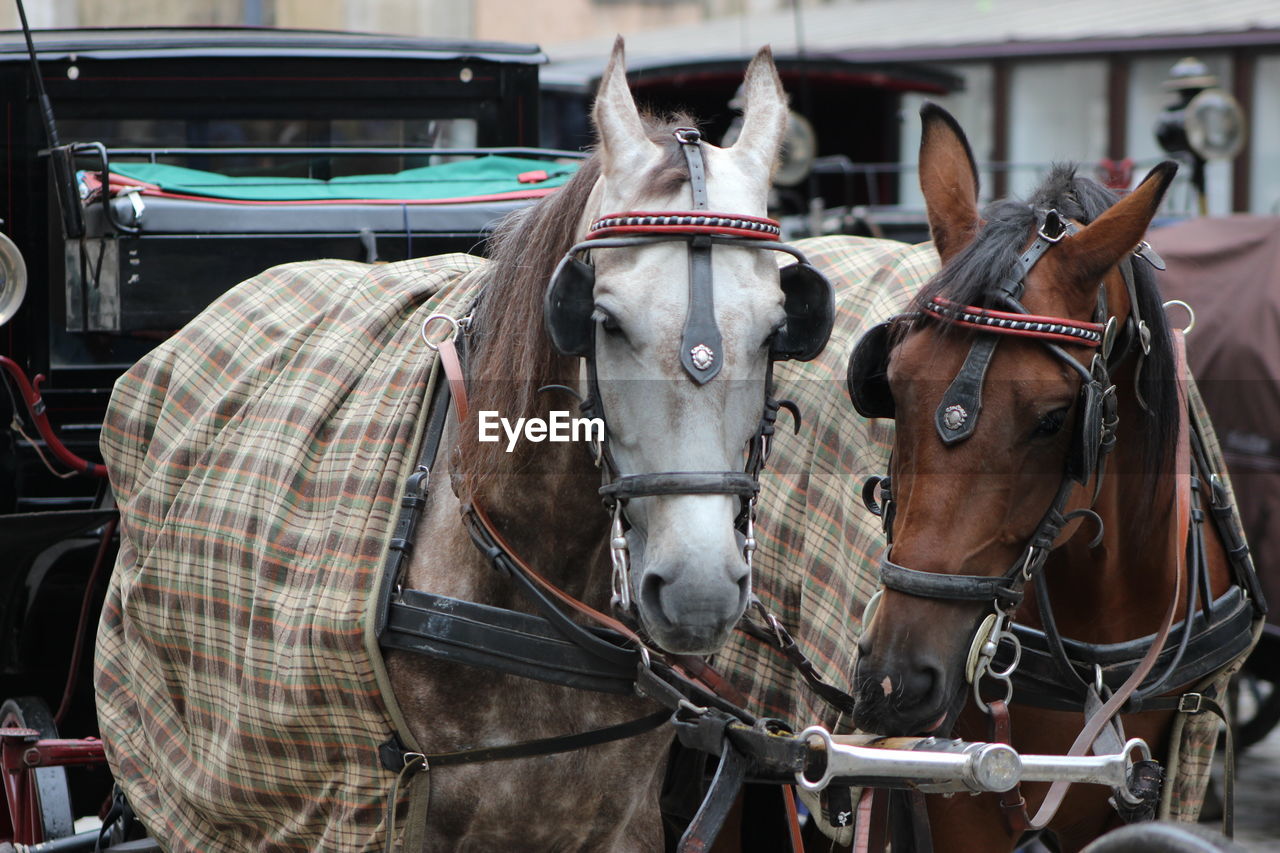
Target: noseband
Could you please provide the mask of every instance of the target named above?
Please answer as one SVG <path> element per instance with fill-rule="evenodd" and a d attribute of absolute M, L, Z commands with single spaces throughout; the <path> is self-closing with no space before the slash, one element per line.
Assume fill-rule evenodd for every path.
<path fill-rule="evenodd" d="M 604 437 L 594 450 L 604 481 L 600 493 L 613 517 L 610 544 L 613 569 L 613 603 L 626 612 L 631 606 L 628 549 L 624 509 L 632 498 L 677 495 L 723 495 L 739 497 L 742 506 L 734 524 L 743 538 L 743 556 L 749 566 L 756 546 L 752 527 L 760 474 L 767 457 L 778 409 L 786 407 L 794 412 L 794 404 L 772 399 L 772 361 L 791 358 L 807 360 L 816 356 L 827 342 L 834 320 L 834 291 L 828 280 L 793 246 L 780 242 L 781 228 L 777 222 L 768 218 L 709 212 L 701 136 L 694 128 L 678 128 L 673 132 L 686 158 L 694 208 L 687 211 L 613 213 L 599 218 L 589 227 L 586 239 L 570 248 L 554 273 L 547 292 L 544 310 L 548 331 L 561 354 L 582 356 L 587 362 L 588 395 L 579 405 L 583 415 L 605 421 Z M 744 471 L 680 471 L 623 475 L 610 450 L 608 428 L 598 382 L 595 339 L 593 268 L 578 255 L 596 250 L 639 247 L 674 241 L 687 242 L 689 255 L 689 303 L 679 349 L 679 361 L 691 380 L 700 386 L 712 380 L 723 367 L 723 340 L 715 318 L 711 256 L 713 246 L 785 252 L 797 260 L 780 271 L 787 320 L 772 339 L 763 414 L 750 444 Z"/>

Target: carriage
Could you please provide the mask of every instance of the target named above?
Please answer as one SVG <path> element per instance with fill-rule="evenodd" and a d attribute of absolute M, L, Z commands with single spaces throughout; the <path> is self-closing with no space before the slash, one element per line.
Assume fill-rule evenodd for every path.
<path fill-rule="evenodd" d="M 752 446 L 745 471 L 732 470 L 732 451 L 722 466 L 724 470 L 706 471 L 702 464 L 679 468 L 680 459 L 668 459 L 674 451 L 665 439 L 658 448 L 662 463 L 656 467 L 626 442 L 596 442 L 596 461 L 611 474 L 602 491 L 614 509 L 609 549 L 612 555 L 613 593 L 625 608 L 632 596 L 641 606 L 641 623 L 652 641 L 646 643 L 636 635 L 634 627 L 604 617 L 600 622 L 608 631 L 581 632 L 562 620 L 561 631 L 566 632 L 572 643 L 613 664 L 602 668 L 598 659 L 568 668 L 561 659 L 575 653 L 553 632 L 548 634 L 543 621 L 468 611 L 462 621 L 446 619 L 466 603 L 463 595 L 441 600 L 451 579 L 423 593 L 414 582 L 412 548 L 414 527 L 440 523 L 428 515 L 423 521 L 412 510 L 423 503 L 421 495 L 411 492 L 403 501 L 410 514 L 401 516 L 397 527 L 392 509 L 398 502 L 405 472 L 417 461 L 421 469 L 440 473 L 435 457 L 424 454 L 460 428 L 443 423 L 444 414 L 418 429 L 419 406 L 425 401 L 412 391 L 428 385 L 435 389 L 427 399 L 446 399 L 452 393 L 456 410 L 464 408 L 459 384 L 431 377 L 432 356 L 408 367 L 382 353 L 389 341 L 399 347 L 417 339 L 446 366 L 453 356 L 450 344 L 464 345 L 471 334 L 468 326 L 448 341 L 432 334 L 423 322 L 453 311 L 473 316 L 472 323 L 488 332 L 485 344 L 500 351 L 493 341 L 525 340 L 502 323 L 517 323 L 522 317 L 505 300 L 495 309 L 491 300 L 472 315 L 474 293 L 462 285 L 454 293 L 441 289 L 444 278 L 457 278 L 474 286 L 481 268 L 477 261 L 446 255 L 445 260 L 405 261 L 371 269 L 366 265 L 331 260 L 323 271 L 303 266 L 278 267 L 257 282 L 271 282 L 276 301 L 262 302 L 254 287 L 241 287 L 218 299 L 201 321 L 145 359 L 147 367 L 135 368 L 118 384 L 118 395 L 132 393 L 137 408 L 118 402 L 107 417 L 102 443 L 114 455 L 115 496 L 127 507 L 133 528 L 127 557 L 140 573 L 121 579 L 119 573 L 108 596 L 95 688 L 102 702 L 98 713 L 110 728 L 108 739 L 117 751 L 117 777 L 134 779 L 130 797 L 150 821 L 165 812 L 156 809 L 177 793 L 182 815 L 168 812 L 175 836 L 203 837 L 210 829 L 200 825 L 201 810 L 194 808 L 197 798 L 204 808 L 214 808 L 213 796 L 230 795 L 245 823 L 281 826 L 275 803 L 287 803 L 302 816 L 298 823 L 309 827 L 301 833 L 304 837 L 322 837 L 339 846 L 362 846 L 374 838 L 393 835 L 396 818 L 420 821 L 422 783 L 408 793 L 397 793 L 415 774 L 428 764 L 430 767 L 464 767 L 456 772 L 466 774 L 481 759 L 507 758 L 508 760 L 555 752 L 583 741 L 548 736 L 516 745 L 525 751 L 483 746 L 458 752 L 423 752 L 411 742 L 430 742 L 435 733 L 415 731 L 415 721 L 430 718 L 429 710 L 414 708 L 412 704 L 426 702 L 421 696 L 406 701 L 414 712 L 399 717 L 378 704 L 376 697 L 349 701 L 341 730 L 342 748 L 356 753 L 368 753 L 379 757 L 371 773 L 367 765 L 358 772 L 384 782 L 388 773 L 396 780 L 390 794 L 375 783 L 372 788 L 363 779 L 344 780 L 344 795 L 354 790 L 361 796 L 336 797 L 325 802 L 330 814 L 313 815 L 305 806 L 310 791 L 320 786 L 308 772 L 335 762 L 334 744 L 317 745 L 315 731 L 304 732 L 304 739 L 281 742 L 269 727 L 322 694 L 360 697 L 362 684 L 404 677 L 406 665 L 396 652 L 427 650 L 455 668 L 461 662 L 495 669 L 504 674 L 564 685 L 589 682 L 602 693 L 630 693 L 637 680 L 650 679 L 643 694 L 653 700 L 665 695 L 671 706 L 656 714 L 647 706 L 649 713 L 585 732 L 596 747 L 625 735 L 640 737 L 675 713 L 682 740 L 717 757 L 723 778 L 732 783 L 749 773 L 777 784 L 778 781 L 796 781 L 802 788 L 833 791 L 857 784 L 870 788 L 893 784 L 936 791 L 1010 790 L 1019 779 L 1093 782 L 1128 791 L 1133 755 L 1141 746 L 1124 742 L 1117 744 L 1117 751 L 1092 759 L 1041 756 L 1038 759 L 997 744 L 965 744 L 938 737 L 881 744 L 870 750 L 866 741 L 831 735 L 827 726 L 797 733 L 727 703 L 715 686 L 714 676 L 688 656 L 706 652 L 723 643 L 726 630 L 745 608 L 743 577 L 736 560 L 746 560 L 757 547 L 763 562 L 771 545 L 754 541 L 756 490 L 770 486 L 773 473 L 763 467 L 766 448 L 773 443 L 774 418 L 790 405 L 767 394 L 763 417 L 758 412 L 742 421 L 749 430 L 740 437 Z M 679 200 L 668 205 L 681 212 L 677 217 L 629 212 L 614 218 L 602 217 L 591 240 L 571 248 L 552 276 L 551 271 L 537 269 L 525 274 L 553 279 L 546 308 L 552 343 L 565 356 L 586 356 L 591 365 L 587 401 L 594 402 L 596 414 L 611 415 L 614 430 L 620 422 L 617 412 L 626 412 L 625 401 L 610 384 L 617 378 L 603 364 L 597 388 L 595 360 L 591 356 L 596 326 L 608 330 L 620 318 L 596 318 L 590 295 L 597 267 L 600 275 L 611 277 L 608 249 L 642 248 L 656 260 L 670 261 L 674 253 L 705 251 L 704 259 L 712 256 L 712 245 L 749 248 L 766 257 L 776 251 L 791 258 L 782 272 L 782 304 L 773 306 L 773 322 L 742 335 L 742 329 L 723 320 L 710 310 L 710 271 L 701 279 L 693 273 L 689 306 L 680 345 L 679 369 L 688 378 L 681 381 L 700 388 L 722 370 L 747 387 L 750 401 L 752 368 L 757 391 L 760 370 L 772 370 L 772 361 L 809 361 L 817 357 L 836 319 L 836 305 L 818 268 L 837 269 L 841 259 L 865 266 L 869 261 L 848 258 L 847 245 L 817 243 L 803 248 L 778 243 L 769 220 L 760 215 L 760 170 L 767 174 L 767 168 L 755 170 L 754 182 L 745 181 L 753 200 L 742 205 L 756 212 L 727 217 L 698 213 L 695 179 L 704 148 L 698 134 L 683 128 L 674 138 L 677 170 L 683 158 L 690 178 L 679 182 L 695 184 L 695 210 L 689 210 L 684 186 L 667 194 Z M 58 306 L 65 310 L 66 322 L 93 341 L 84 348 L 111 346 L 124 353 L 130 345 L 149 350 L 157 326 L 175 322 L 172 315 L 156 319 L 154 298 L 138 299 L 130 285 L 154 286 L 154 265 L 165 257 L 190 257 L 189 252 L 203 251 L 219 260 L 227 250 L 198 245 L 216 243 L 219 229 L 246 222 L 247 212 L 220 218 L 191 188 L 176 179 L 194 180 L 205 191 L 211 183 L 219 184 L 219 192 L 243 192 L 207 174 L 169 173 L 119 162 L 139 152 L 103 146 L 105 151 L 92 146 L 68 153 L 97 158 L 98 174 L 111 176 L 96 186 L 92 174 L 83 177 L 87 201 L 66 199 L 59 213 L 77 209 L 84 217 L 83 232 L 61 248 L 67 287 Z M 172 696 L 164 698 L 169 688 L 156 692 L 157 683 L 144 684 L 128 659 L 128 619 L 166 624 L 174 639 L 189 629 L 199 632 L 207 646 L 185 645 L 177 657 L 222 662 L 244 655 L 242 666 L 255 671 L 251 680 L 276 699 L 276 706 L 266 713 L 249 708 L 236 716 L 258 727 L 249 734 L 238 733 L 220 743 L 230 755 L 220 755 L 216 769 L 202 766 L 172 726 Z M 319 638 L 320 646 L 328 651 L 354 650 L 364 642 L 362 632 L 352 632 L 349 615 L 341 613 L 340 602 L 350 603 L 353 589 L 340 577 L 335 586 L 305 586 L 305 591 L 278 586 L 271 599 L 244 598 L 230 587 L 201 587 L 186 581 L 165 589 L 159 599 L 152 597 L 156 583 L 173 583 L 165 568 L 185 560 L 178 553 L 149 550 L 154 543 L 148 542 L 146 549 L 140 546 L 151 533 L 158 533 L 161 541 L 172 535 L 168 530 L 150 530 L 148 525 L 164 516 L 167 525 L 175 512 L 194 512 L 188 516 L 187 532 L 203 531 L 204 546 L 226 554 L 243 547 L 238 558 L 242 568 L 251 567 L 254 573 L 276 574 L 275 581 L 292 583 L 291 574 L 314 580 L 312 569 L 319 565 L 309 561 L 330 551 L 352 558 L 352 574 L 385 577 L 380 586 L 355 592 L 371 609 L 367 612 L 383 614 L 387 623 L 374 626 L 383 648 L 397 650 L 389 655 L 387 672 L 358 672 L 363 681 L 339 678 L 348 659 L 314 654 L 315 647 L 292 644 L 301 657 L 288 656 L 278 645 L 257 648 L 253 641 L 280 638 L 274 635 Z M 152 492 L 144 480 L 128 474 L 131 465 L 152 463 L 136 459 L 127 464 L 122 460 L 148 446 L 172 437 L 180 462 L 190 452 L 209 453 L 209 445 L 183 446 L 183 440 L 207 441 L 214 423 L 225 423 L 229 412 L 246 429 L 241 449 L 225 448 L 232 455 L 220 457 L 214 468 L 244 463 L 244 478 L 218 485 L 221 492 L 174 503 L 174 496 Z M 729 531 L 738 531 L 700 548 L 700 559 L 713 548 L 733 556 L 723 563 L 733 576 L 727 604 L 722 602 L 724 584 L 681 586 L 679 577 L 661 577 L 664 530 L 681 528 L 686 518 L 708 514 L 721 517 L 731 499 L 749 508 L 729 514 Z M 245 407 L 245 399 L 267 399 L 261 388 L 247 395 L 238 378 L 242 368 L 253 374 L 262 353 L 235 348 L 240 338 L 262 341 L 283 339 L 300 341 L 286 371 L 271 370 L 270 383 L 282 372 L 294 383 L 284 399 L 300 401 L 309 395 L 327 397 L 321 377 L 339 378 L 345 390 L 332 400 L 316 401 L 335 417 L 352 414 L 344 406 L 348 397 L 359 400 L 370 397 L 375 409 L 359 413 L 366 420 L 332 421 L 301 407 Z M 233 508 L 250 495 L 282 503 L 267 483 L 278 482 L 283 472 L 318 473 L 307 468 L 318 458 L 315 447 L 292 448 L 279 444 L 276 432 L 262 429 L 283 423 L 314 423 L 328 444 L 339 447 L 335 469 L 319 471 L 320 477 L 295 481 L 289 492 L 299 496 L 297 507 L 290 498 L 286 542 L 256 536 L 260 515 Z M 393 206 L 403 219 L 403 230 L 376 224 L 385 206 L 368 212 L 342 203 L 340 219 L 358 218 L 359 213 L 375 224 L 340 235 L 349 251 L 355 249 L 358 259 L 369 262 L 391 255 L 393 258 L 401 244 L 406 258 L 424 250 L 410 245 L 423 232 L 409 223 L 409 217 L 419 215 L 403 204 Z M 181 386 L 172 377 L 185 376 L 190 352 L 201 352 L 226 370 L 201 394 L 209 399 L 188 410 L 180 423 L 151 406 L 156 395 Z M 464 204 L 512 204 L 546 192 L 556 181 L 581 173 L 556 152 L 509 152 L 548 158 L 548 169 L 524 169 L 506 177 L 507 187 Z M 545 645 L 553 651 L 518 663 L 479 660 L 473 644 L 449 641 L 460 625 L 517 632 L 523 644 Z M 486 560 L 491 560 L 504 576 L 525 577 L 505 537 L 479 504 L 465 504 L 466 531 L 455 531 L 481 543 Z M 713 160 L 710 180 L 718 180 L 726 169 L 768 164 L 768 119 L 756 118 L 753 126 L 750 113 L 734 155 L 744 161 Z M 29 732 L 8 735 L 12 754 L 30 756 L 34 749 L 37 762 L 80 761 L 103 748 L 95 740 L 70 743 L 39 741 L 33 746 Z M 354 480 L 350 461 L 370 449 L 370 422 L 399 439 L 394 443 L 401 449 L 369 473 L 377 479 Z M 801 638 L 802 645 L 790 641 L 783 625 L 801 624 L 806 620 L 786 612 L 781 622 L 766 614 L 763 634 L 783 650 L 800 648 L 828 662 L 834 657 L 813 638 Z M 83 527 L 76 532 L 97 531 L 104 556 L 115 531 L 110 510 L 102 510 L 87 499 L 89 514 L 86 511 L 74 517 Z M 682 515 L 658 525 L 637 511 L 634 516 L 624 508 L 648 506 L 646 499 L 671 496 L 696 503 L 683 505 Z M 486 471 L 466 468 L 466 454 L 459 457 L 457 479 L 464 484 L 461 488 L 485 494 L 491 509 L 506 491 L 485 480 Z M 266 792 L 249 790 L 262 779 L 251 755 L 275 755 L 283 772 L 295 777 L 294 788 L 272 784 Z M 930 264 L 926 251 L 905 261 L 883 244 L 870 247 L 884 269 L 897 268 L 899 289 L 914 281 L 901 273 L 913 263 L 926 270 Z M 616 67 L 613 79 L 615 147 L 637 146 L 618 87 Z M 342 522 L 311 507 L 311 501 L 335 496 L 370 495 L 367 506 L 344 505 Z M 484 71 L 496 75 L 499 71 L 481 68 L 473 53 L 460 49 L 463 58 L 450 57 L 457 79 L 464 83 L 485 79 Z M 764 115 L 777 117 L 776 99 L 761 67 L 747 77 L 755 80 L 753 101 L 766 104 Z M 457 227 L 463 211 L 450 206 L 438 230 L 450 238 L 478 240 L 485 228 L 466 231 Z M 713 836 L 723 814 L 715 814 L 721 804 L 710 801 L 692 817 L 691 826 Z M 758 670 L 747 663 L 763 646 L 724 650 L 726 670 Z M 219 717 L 218 709 L 198 703 L 198 690 L 183 700 L 183 716 L 228 722 Z M 369 349 L 336 357 L 334 341 L 351 337 L 351 331 L 370 340 Z M 168 746 L 148 759 L 121 745 L 137 738 L 161 740 Z M 44 724 L 38 705 L 14 703 L 14 721 Z M 539 235 L 517 231 L 517 239 L 508 235 L 507 253 L 529 252 Z M 484 389 L 484 383 L 468 383 L 473 408 L 488 399 L 503 399 L 501 389 Z M 283 147 L 274 154 L 329 161 L 333 152 Z M 48 766 L 24 777 L 42 791 L 57 793 L 57 782 L 49 782 Z M 471 154 L 464 146 L 455 145 L 413 152 L 425 158 Z M 577 385 L 577 377 L 566 373 L 541 386 L 556 394 Z M 165 599 L 183 600 L 190 609 L 175 623 L 165 614 Z M 765 353 L 734 351 L 741 338 L 768 340 Z M 68 73 L 73 61 L 88 67 L 87 53 L 67 57 L 68 68 L 63 72 L 68 79 L 93 78 L 87 71 Z M 305 241 L 295 218 L 290 227 L 281 227 L 282 243 Z M 883 298 L 878 309 L 903 308 L 904 289 Z M 64 344 L 63 351 L 76 349 L 65 344 L 70 332 L 52 325 L 48 340 Z M 519 349 L 506 353 L 512 368 L 526 363 L 532 351 Z M 367 383 L 399 390 L 399 396 L 380 398 L 372 394 Z M 169 148 L 170 156 L 211 157 L 209 151 Z M 993 647 L 1013 644 L 1004 628 L 989 635 Z M 827 800 L 819 808 L 835 819 L 842 812 L 838 800 Z M 772 604 L 783 610 L 785 583 L 772 588 Z M 716 402 L 719 408 L 744 412 L 742 401 L 733 398 Z M 226 613 L 268 614 L 243 623 L 234 618 L 234 631 Z M 60 352 L 60 358 L 49 357 L 48 369 L 66 367 L 63 358 L 74 362 L 74 355 Z M 648 752 L 664 753 L 665 740 L 648 735 Z M 181 228 L 200 223 L 197 237 L 184 245 Z M 383 576 L 380 570 L 384 549 L 397 567 Z M 218 153 L 233 158 L 251 156 L 243 147 L 229 148 Z M 421 437 L 424 455 L 420 459 L 411 458 L 415 435 Z M 680 445 L 700 446 L 695 432 L 681 438 Z M 655 661 L 654 642 L 674 655 Z M 822 420 L 832 430 L 834 424 L 848 423 L 850 415 Z M 171 667 L 177 658 L 160 651 L 154 657 Z M 555 606 L 541 610 L 543 620 L 557 621 Z M 350 152 L 352 156 L 387 155 L 371 148 Z M 645 579 L 651 563 L 658 563 L 658 581 Z M 412 488 L 426 492 L 428 477 L 414 479 Z M 320 212 L 305 210 L 306 203 L 288 206 L 323 220 Z M 576 222 L 577 209 L 564 210 L 564 223 Z M 385 741 L 369 741 L 374 734 L 388 734 L 388 717 L 393 725 Z M 322 347 L 318 355 L 306 352 L 303 341 Z M 315 243 L 303 246 L 304 258 L 317 254 Z M 224 641 L 249 640 L 249 646 L 221 646 Z M 166 785 L 140 781 L 164 774 Z M 187 277 L 196 288 L 208 280 L 197 275 Z M 392 527 L 396 527 L 390 549 L 375 547 L 386 543 Z M 373 314 L 386 326 L 363 325 Z M 486 688 L 472 680 L 467 681 L 473 694 Z M 622 801 L 623 791 L 614 791 L 604 799 Z M 74 448 L 65 451 L 65 459 L 80 459 Z M 147 718 L 141 727 L 131 713 L 140 712 Z M 458 330 L 457 319 L 436 321 Z M 529 53 L 511 63 L 527 67 Z M 636 709 L 634 700 L 621 701 L 620 708 Z M 98 462 L 84 464 L 87 473 L 99 470 Z M 351 305 L 353 292 L 361 309 L 334 307 Z M 1231 612 L 1237 621 L 1246 612 L 1238 606 Z M 665 473 L 633 474 L 627 470 L 656 470 Z M 852 654 L 852 641 L 835 654 Z M 723 792 L 734 790 L 711 784 L 723 801 Z M 425 251 L 434 254 L 448 247 L 434 245 Z M 785 381 L 786 365 L 778 365 L 779 378 Z M 320 669 L 323 682 L 307 680 Z M 152 647 L 152 652 L 166 648 L 167 639 Z M 374 803 L 389 803 L 387 816 Z M 763 518 L 768 516 L 767 501 L 759 506 Z M 553 677 L 546 670 L 572 670 Z M 839 690 L 826 691 L 839 704 Z M 579 255 L 590 251 L 591 267 Z M 371 193 L 367 188 L 358 189 L 358 199 Z M 419 168 L 443 168 L 454 164 L 427 165 Z M 627 741 L 627 750 L 634 750 L 638 741 Z M 401 182 L 410 178 L 402 172 L 394 180 Z M 527 183 L 538 185 L 534 190 L 519 188 Z M 542 302 L 542 289 L 536 290 L 536 302 Z M 154 763 L 156 754 L 166 757 L 160 764 Z M 404 583 L 395 582 L 402 567 Z M 613 178 L 624 181 L 626 169 Z M 851 326 L 842 340 L 848 346 Z M 271 262 L 297 257 L 270 257 Z M 323 231 L 325 238 L 334 239 L 332 231 Z M 129 339 L 127 344 L 112 340 L 113 337 Z M 496 657 L 511 658 L 509 649 Z M 315 317 L 334 319 L 316 324 Z M 726 333 L 721 339 L 719 327 L 723 322 Z M 796 476 L 794 469 L 777 475 Z M 678 591 L 663 595 L 664 586 Z M 811 410 L 828 404 L 815 401 Z M 578 181 L 579 190 L 591 173 Z M 586 478 L 599 477 L 591 468 Z M 30 519 L 15 519 L 15 527 Z M 279 356 L 265 355 L 272 364 Z M 254 269 L 264 266 L 259 256 Z M 282 553 L 293 555 L 282 563 Z M 85 586 L 96 593 L 94 582 Z M 696 771 L 691 774 L 697 780 L 703 775 Z M 319 836 L 308 836 L 305 833 L 319 831 Z M 563 373 L 564 363 L 554 362 Z M 107 557 L 97 556 L 99 566 Z"/>

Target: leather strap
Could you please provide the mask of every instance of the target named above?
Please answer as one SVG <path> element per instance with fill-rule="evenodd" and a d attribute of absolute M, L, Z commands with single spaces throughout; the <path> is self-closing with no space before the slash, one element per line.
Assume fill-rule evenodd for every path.
<path fill-rule="evenodd" d="M 794 638 L 773 615 L 766 614 L 769 621 L 769 627 L 762 627 L 744 618 L 737 627 L 746 634 L 778 650 L 792 665 L 813 691 L 829 705 L 842 713 L 851 714 L 856 704 L 854 697 L 822 679 L 813 663 L 803 654 Z M 761 604 L 760 611 L 765 610 Z"/>
<path fill-rule="evenodd" d="M 457 419 L 460 423 L 465 420 L 469 410 L 465 379 L 455 341 L 450 338 L 437 345 L 441 364 L 445 373 L 457 413 Z"/>
<path fill-rule="evenodd" d="M 697 385 L 705 384 L 718 374 L 723 364 L 723 342 L 715 317 L 711 258 L 711 241 L 707 236 L 697 235 L 689 238 L 689 301 L 679 354 L 681 364 Z M 708 201 L 705 168 L 701 148 L 701 133 L 693 128 L 676 128 L 674 134 L 686 159 L 694 210 L 700 211 L 708 209 Z"/>
<path fill-rule="evenodd" d="M 464 665 L 476 666 L 573 688 L 626 695 L 634 693 L 636 653 L 621 663 L 610 661 L 574 642 L 545 618 L 411 589 L 403 591 L 388 607 L 385 630 L 379 636 L 383 649 L 398 649 Z M 602 641 L 618 643 L 622 638 L 603 635 Z"/>
<path fill-rule="evenodd" d="M 383 765 L 394 772 L 402 769 L 408 760 L 425 759 L 425 769 L 493 761 L 498 761 L 555 754 L 633 737 L 655 729 L 667 722 L 670 715 L 664 710 L 650 715 L 612 726 L 572 734 L 496 746 L 475 748 L 435 754 L 407 753 L 390 742 L 380 745 L 380 755 Z"/>
<path fill-rule="evenodd" d="M 1155 639 L 1154 634 L 1121 643 L 1100 645 L 1063 638 L 1062 644 L 1069 668 L 1069 676 L 1061 671 L 1045 632 L 1015 622 L 1010 628 L 1021 644 L 1021 657 L 1013 676 L 1015 703 L 1062 711 L 1083 711 L 1083 685 L 1092 679 L 1096 667 L 1102 672 L 1104 688 L 1115 690 L 1127 679 Z M 1182 662 L 1164 680 L 1172 686 L 1197 682 L 1220 669 L 1223 662 L 1233 659 L 1246 651 L 1252 643 L 1254 612 L 1253 603 L 1240 587 L 1234 587 L 1210 605 L 1208 614 L 1198 611 L 1191 623 L 1191 638 Z M 1152 682 L 1148 679 L 1122 711 L 1127 714 L 1156 709 L 1163 700 L 1147 696 Z M 994 663 L 997 669 L 1006 669 L 1013 659 L 1011 643 L 1000 645 Z M 1176 650 L 1171 646 L 1161 651 L 1156 667 L 1168 667 Z M 1171 629 L 1171 634 L 1186 630 L 1186 623 L 1181 621 Z"/>
<path fill-rule="evenodd" d="M 935 428 L 944 444 L 948 446 L 968 439 L 976 428 L 982 404 L 982 394 L 984 379 L 999 340 L 995 335 L 982 335 L 974 339 L 966 358 L 956 376 L 944 394 L 935 413 Z"/>
<path fill-rule="evenodd" d="M 726 742 L 720 754 L 720 760 L 708 791 L 702 803 L 679 842 L 677 849 L 680 853 L 705 853 L 714 841 L 736 799 L 745 777 L 748 760 L 730 744 Z"/>
<path fill-rule="evenodd" d="M 1016 603 L 1021 600 L 1021 592 L 1017 587 L 1014 580 L 1006 576 L 991 577 L 974 575 L 949 575 L 910 569 L 892 562 L 887 556 L 881 559 L 880 578 L 886 588 L 920 597 L 972 601 L 990 601 L 998 599 L 1007 605 Z"/>
<path fill-rule="evenodd" d="M 1182 593 L 1191 507 L 1190 470 L 1190 442 L 1185 384 L 1186 380 L 1185 341 L 1180 331 L 1173 331 L 1173 348 L 1175 359 L 1175 374 L 1180 400 L 1180 418 L 1174 471 L 1176 480 L 1175 492 L 1176 534 L 1171 544 L 1170 563 L 1175 566 L 1174 590 L 1161 626 L 1145 656 L 1122 686 L 1112 694 L 1096 715 L 1088 720 L 1068 751 L 1067 756 L 1082 756 L 1088 754 L 1100 731 L 1120 712 L 1129 698 L 1151 671 L 1168 638 L 1172 626 L 1176 618 L 1178 601 Z M 1029 829 L 1042 829 L 1051 821 L 1072 783 L 1059 780 L 1054 782 L 1036 814 L 1028 823 Z"/>
<path fill-rule="evenodd" d="M 758 493 L 759 485 L 756 479 L 747 473 L 736 471 L 722 472 L 668 472 L 620 476 L 599 489 L 600 495 L 615 501 L 622 501 L 639 497 L 663 495 L 686 495 L 722 494 L 750 498 Z"/>

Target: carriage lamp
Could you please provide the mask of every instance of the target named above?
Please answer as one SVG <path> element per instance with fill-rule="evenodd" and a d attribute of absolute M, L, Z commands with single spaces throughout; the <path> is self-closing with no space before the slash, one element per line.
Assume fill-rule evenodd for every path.
<path fill-rule="evenodd" d="M 1231 94 L 1218 87 L 1217 77 L 1210 74 L 1206 65 L 1194 57 L 1186 57 L 1175 63 L 1162 87 L 1175 93 L 1175 100 L 1157 117 L 1154 130 L 1157 141 L 1164 151 L 1189 161 L 1192 167 L 1191 181 L 1197 193 L 1201 215 L 1206 215 L 1205 166 L 1208 160 L 1231 159 L 1239 154 L 1245 142 L 1246 127 L 1243 109 Z"/>

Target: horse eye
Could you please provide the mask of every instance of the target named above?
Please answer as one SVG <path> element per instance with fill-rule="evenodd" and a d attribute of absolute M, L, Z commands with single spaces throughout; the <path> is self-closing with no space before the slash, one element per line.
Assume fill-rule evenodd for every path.
<path fill-rule="evenodd" d="M 1069 407 L 1064 407 L 1053 411 L 1041 417 L 1034 431 L 1034 435 L 1038 437 L 1043 436 L 1051 436 L 1056 434 L 1062 429 L 1069 411 Z"/>
<path fill-rule="evenodd" d="M 622 331 L 620 325 L 615 317 L 608 312 L 600 308 L 596 308 L 593 313 L 593 321 L 598 322 L 606 332 L 615 333 Z"/>

